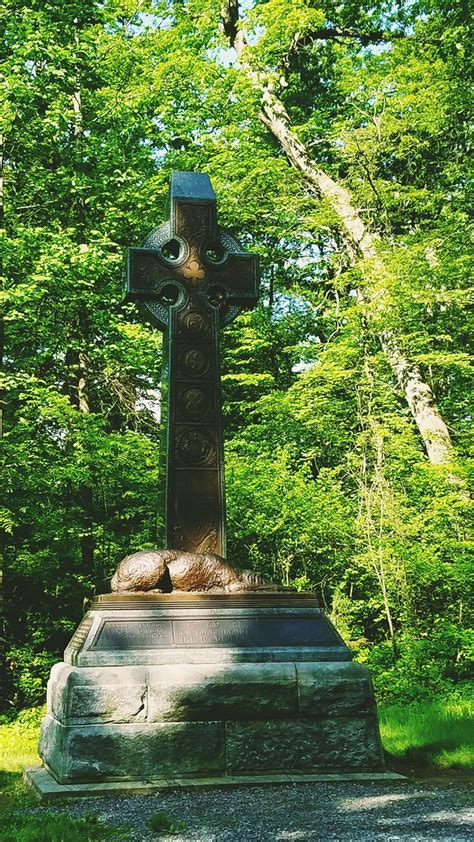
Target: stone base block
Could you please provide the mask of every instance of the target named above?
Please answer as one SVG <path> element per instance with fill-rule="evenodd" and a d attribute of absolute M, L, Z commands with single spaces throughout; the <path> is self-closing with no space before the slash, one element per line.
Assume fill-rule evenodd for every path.
<path fill-rule="evenodd" d="M 48 714 L 43 720 L 40 744 L 40 754 L 58 782 L 132 780 L 136 778 L 149 779 L 171 775 L 207 775 L 215 772 L 224 773 L 225 728 L 223 722 L 129 723 L 109 723 L 100 725 L 66 726 Z"/>
<path fill-rule="evenodd" d="M 95 798 L 100 796 L 125 795 L 139 795 L 178 790 L 200 790 L 217 787 L 226 788 L 249 786 L 272 786 L 320 782 L 329 783 L 373 781 L 382 782 L 406 781 L 405 776 L 392 772 L 345 772 L 304 774 L 270 775 L 265 774 L 233 776 L 227 775 L 202 778 L 181 778 L 157 779 L 152 782 L 144 780 L 61 784 L 43 767 L 25 769 L 24 780 L 41 800 L 48 802 L 74 798 Z"/>
<path fill-rule="evenodd" d="M 54 665 L 48 686 L 47 709 L 40 740 L 40 754 L 47 768 L 61 785 L 114 782 L 217 778 L 384 770 L 370 675 L 364 666 L 351 662 L 351 653 L 310 595 L 175 595 L 149 597 L 98 597 L 67 648 L 65 662 Z"/>
<path fill-rule="evenodd" d="M 60 783 L 96 781 L 145 780 L 193 776 L 298 773 L 334 770 L 382 770 L 383 762 L 370 678 L 365 666 L 352 663 L 283 663 L 162 665 L 155 667 L 119 667 L 81 668 L 61 663 L 54 666 L 48 686 L 48 713 L 43 722 L 40 744 L 41 759 Z"/>

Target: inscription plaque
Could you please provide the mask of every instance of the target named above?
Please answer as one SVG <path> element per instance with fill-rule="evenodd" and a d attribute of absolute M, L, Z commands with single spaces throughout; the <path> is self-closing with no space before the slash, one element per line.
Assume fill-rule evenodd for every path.
<path fill-rule="evenodd" d="M 350 661 L 353 655 L 317 603 L 314 595 L 290 593 L 244 594 L 193 594 L 185 592 L 166 594 L 119 594 L 103 595 L 95 598 L 74 638 L 74 647 L 69 646 L 65 654 L 66 662 L 79 666 L 104 666 L 127 663 L 137 665 L 164 663 L 216 663 L 234 660 L 241 662 L 283 661 L 290 660 Z"/>
<path fill-rule="evenodd" d="M 106 620 L 99 629 L 91 648 L 98 650 L 131 649 L 149 649 L 173 646 L 173 639 L 171 623 L 166 620 L 151 619 L 147 620 Z"/>
<path fill-rule="evenodd" d="M 259 645 L 259 635 L 258 620 L 251 618 L 243 620 L 238 620 L 230 618 L 225 618 L 216 620 L 198 619 L 191 622 L 184 620 L 173 620 L 174 641 L 176 646 L 250 646 Z"/>
<path fill-rule="evenodd" d="M 271 647 L 332 645 L 340 646 L 340 641 L 329 626 L 318 613 L 315 617 L 252 617 L 240 618 L 224 617 L 220 618 L 160 619 L 131 619 L 123 620 L 105 619 L 98 631 L 90 649 L 98 650 L 135 649 L 154 649 L 174 647 Z"/>

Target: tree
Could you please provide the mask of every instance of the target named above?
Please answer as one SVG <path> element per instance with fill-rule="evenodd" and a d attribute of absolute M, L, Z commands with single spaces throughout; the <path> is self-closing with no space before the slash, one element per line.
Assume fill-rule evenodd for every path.
<path fill-rule="evenodd" d="M 369 269 L 378 276 L 375 291 L 379 299 L 375 307 L 380 308 L 380 297 L 386 298 L 384 282 L 387 273 L 378 253 L 378 234 L 370 231 L 347 188 L 329 175 L 314 160 L 304 143 L 292 129 L 290 116 L 277 92 L 288 87 L 288 76 L 297 51 L 313 50 L 315 43 L 323 39 L 347 37 L 365 44 L 404 37 L 402 32 L 365 31 L 363 19 L 360 28 L 314 28 L 324 15 L 320 9 L 315 10 L 312 3 L 299 3 L 298 14 L 286 15 L 280 0 L 263 4 L 263 11 L 253 19 L 257 23 L 261 18 L 266 29 L 260 41 L 267 40 L 267 57 L 258 44 L 256 71 L 244 26 L 239 20 L 239 2 L 232 0 L 224 8 L 222 14 L 224 29 L 243 69 L 260 92 L 262 109 L 259 117 L 282 147 L 289 161 L 319 198 L 325 198 L 338 220 L 351 262 L 361 258 L 369 264 Z M 451 439 L 448 428 L 439 411 L 430 385 L 424 381 L 418 366 L 405 355 L 394 332 L 386 328 L 380 334 L 381 345 L 400 386 L 404 391 L 408 405 L 424 442 L 428 456 L 433 464 L 450 464 L 453 458 Z M 357 292 L 363 306 L 367 303 L 366 314 L 369 319 L 374 294 L 367 288 Z M 318 139 L 312 138 L 312 144 L 318 143 Z M 275 67 L 275 53 L 279 59 Z"/>
<path fill-rule="evenodd" d="M 47 666 L 72 633 L 84 597 L 105 588 L 114 566 L 127 552 L 159 542 L 158 473 L 160 335 L 121 301 L 122 253 L 163 220 L 170 173 L 174 169 L 207 170 L 219 198 L 219 219 L 262 259 L 261 307 L 240 317 L 223 335 L 223 387 L 227 456 L 230 556 L 304 589 L 316 590 L 348 639 L 375 664 L 382 686 L 388 672 L 399 694 L 417 692 L 423 660 L 432 662 L 431 687 L 463 674 L 469 550 L 465 526 L 468 429 L 471 416 L 467 356 L 467 196 L 464 172 L 467 145 L 466 24 L 461 7 L 439 2 L 402 6 L 275 0 L 242 5 L 205 0 L 132 4 L 125 0 L 24 3 L 12 1 L 3 20 L 5 95 L 3 138 L 4 227 L 2 236 L 4 349 L 3 533 L 10 697 L 18 703 L 38 698 Z"/>

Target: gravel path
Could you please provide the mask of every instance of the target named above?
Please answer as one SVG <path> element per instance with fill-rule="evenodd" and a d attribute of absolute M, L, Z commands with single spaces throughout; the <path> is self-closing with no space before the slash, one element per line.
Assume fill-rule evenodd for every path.
<path fill-rule="evenodd" d="M 472 788 L 465 782 L 382 782 L 366 783 L 314 783 L 233 789 L 162 793 L 144 796 L 89 799 L 56 806 L 54 810 L 65 810 L 71 815 L 80 816 L 94 811 L 109 825 L 127 825 L 133 829 L 133 842 L 158 839 L 162 842 L 306 842 L 310 840 L 339 840 L 359 842 L 408 840 L 415 841 L 474 840 Z M 153 833 L 145 827 L 149 816 L 162 810 L 172 819 L 186 822 L 186 829 L 174 835 Z"/>

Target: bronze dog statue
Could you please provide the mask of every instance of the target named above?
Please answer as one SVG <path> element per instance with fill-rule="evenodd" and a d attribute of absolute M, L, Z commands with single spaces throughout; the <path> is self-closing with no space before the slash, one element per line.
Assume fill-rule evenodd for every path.
<path fill-rule="evenodd" d="M 207 553 L 192 553 L 179 550 L 165 550 L 142 551 L 126 556 L 120 563 L 111 581 L 112 592 L 152 592 L 168 593 L 175 591 L 211 591 L 225 593 L 233 593 L 266 590 L 286 590 L 269 582 L 257 572 L 241 570 L 230 564 L 222 557 Z"/>
<path fill-rule="evenodd" d="M 209 553 L 188 553 L 183 550 L 145 550 L 125 557 L 120 563 L 111 580 L 112 591 L 116 593 L 152 591 L 156 593 L 171 593 L 171 591 L 213 591 L 217 593 L 238 593 L 244 591 L 275 591 L 287 589 L 274 584 L 251 570 L 240 570 L 220 556 Z"/>

